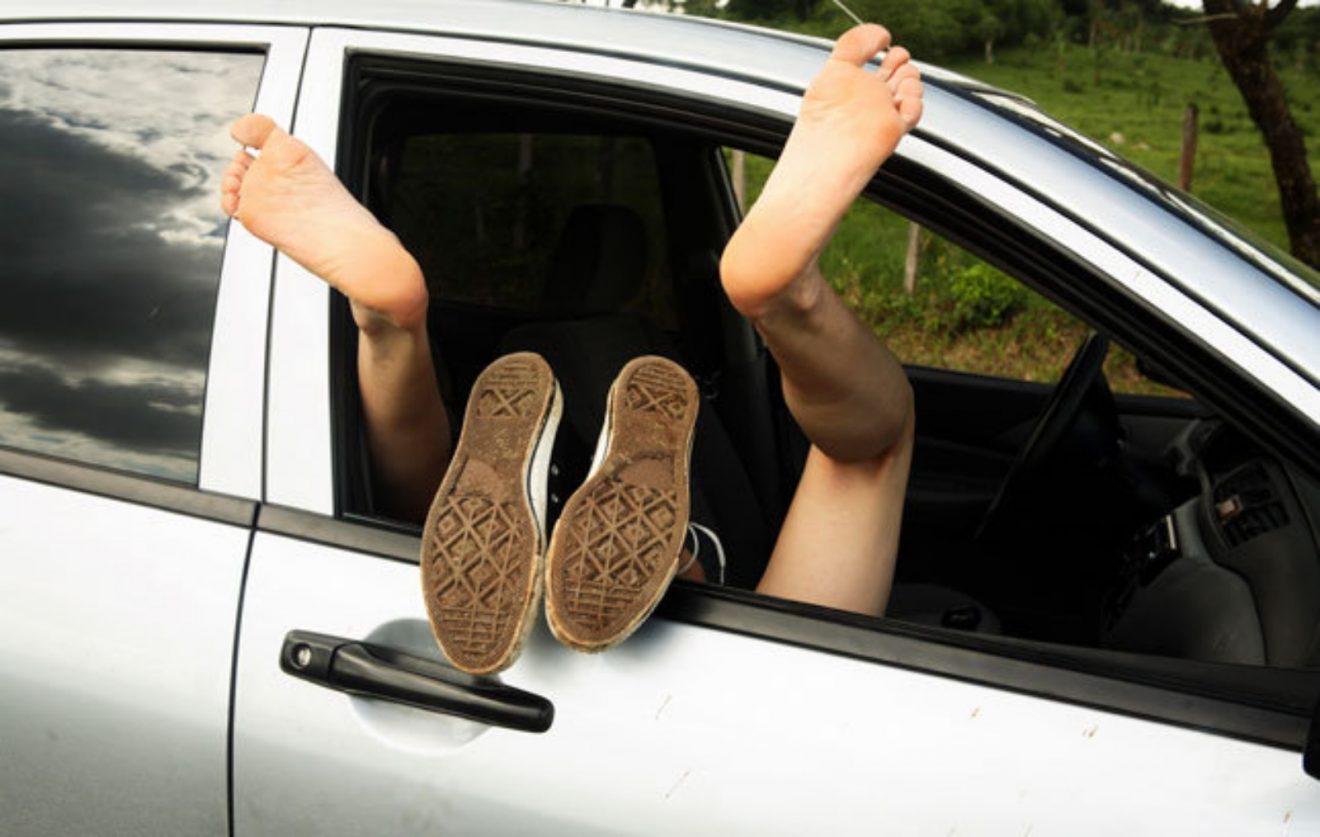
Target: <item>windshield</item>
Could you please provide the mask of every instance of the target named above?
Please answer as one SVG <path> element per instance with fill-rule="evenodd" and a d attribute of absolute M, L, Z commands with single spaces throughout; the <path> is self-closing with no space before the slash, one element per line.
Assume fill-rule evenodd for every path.
<path fill-rule="evenodd" d="M 1144 192 L 1155 201 L 1180 213 L 1228 247 L 1315 306 L 1320 307 L 1320 274 L 1250 229 L 1118 155 L 1099 143 L 1049 116 L 1028 100 L 1016 94 L 980 87 L 969 91 L 998 110 L 1017 117 L 1069 145 L 1078 145 L 1086 149 L 1085 157 Z"/>

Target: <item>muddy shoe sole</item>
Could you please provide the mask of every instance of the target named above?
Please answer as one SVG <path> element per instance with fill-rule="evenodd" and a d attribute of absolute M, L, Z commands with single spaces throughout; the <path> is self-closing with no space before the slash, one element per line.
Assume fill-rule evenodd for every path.
<path fill-rule="evenodd" d="M 629 362 L 620 372 L 610 391 L 600 445 L 588 479 L 566 503 L 553 535 L 546 561 L 546 614 L 553 635 L 570 648 L 590 652 L 606 650 L 629 636 L 656 607 L 678 568 L 689 512 L 688 478 L 691 445 L 699 403 L 697 389 L 688 374 L 676 363 L 649 355 Z"/>
<path fill-rule="evenodd" d="M 562 409 L 562 396 L 549 366 L 538 354 L 518 353 L 500 358 L 484 370 L 473 385 L 460 437 L 449 467 L 435 496 L 425 524 L 420 558 L 422 587 L 432 630 L 443 652 L 457 669 L 474 674 L 488 674 L 507 668 L 517 658 L 531 625 L 540 596 L 544 539 L 545 490 L 550 451 Z"/>

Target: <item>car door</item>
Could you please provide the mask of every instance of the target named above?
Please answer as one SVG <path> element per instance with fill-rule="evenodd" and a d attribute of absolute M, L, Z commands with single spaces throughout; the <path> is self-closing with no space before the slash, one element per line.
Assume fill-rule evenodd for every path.
<path fill-rule="evenodd" d="M 0 23 L 0 192 L 4 230 L 0 239 L 0 694 L 0 833 L 226 834 L 228 824 L 228 722 L 235 625 L 247 552 L 261 486 L 262 379 L 271 251 L 251 239 L 225 246 L 226 225 L 216 199 L 229 119 L 254 105 L 286 116 L 291 112 L 305 32 L 272 27 Z"/>
<path fill-rule="evenodd" d="M 600 656 L 579 655 L 556 645 L 539 623 L 515 667 L 481 684 L 445 673 L 425 619 L 415 558 L 420 541 L 416 528 L 342 512 L 336 434 L 349 420 L 335 405 L 329 290 L 291 261 L 278 260 L 272 317 L 267 482 L 245 586 L 235 685 L 233 763 L 234 833 L 643 833 L 1073 833 L 1084 831 L 1236 833 L 1309 828 L 1320 821 L 1320 797 L 1298 763 L 1306 711 L 1238 700 L 1231 689 L 1210 689 L 1194 664 L 1171 676 L 1142 673 L 1140 661 L 1107 657 L 1101 665 L 1050 647 L 979 640 L 947 631 L 839 613 L 727 589 L 677 583 L 657 615 L 624 644 Z M 784 88 L 663 63 L 478 37 L 515 24 L 492 19 L 456 38 L 324 28 L 313 34 L 294 131 L 326 159 L 339 161 L 349 132 L 366 130 L 341 111 L 350 56 L 383 55 L 463 67 L 551 86 L 584 83 L 634 100 L 661 94 L 672 107 L 723 108 L 730 119 L 791 121 L 799 100 Z M 1134 267 L 1125 255 L 979 165 L 916 136 L 899 151 L 914 170 L 973 186 L 1023 223 L 1049 227 L 1101 269 L 1117 276 Z M 798 89 L 824 54 L 767 39 L 757 43 L 784 67 L 802 69 Z M 619 50 L 639 50 L 646 23 L 620 29 Z M 728 30 L 713 30 L 692 54 L 715 55 Z M 933 93 L 927 111 L 956 110 L 959 103 Z"/>

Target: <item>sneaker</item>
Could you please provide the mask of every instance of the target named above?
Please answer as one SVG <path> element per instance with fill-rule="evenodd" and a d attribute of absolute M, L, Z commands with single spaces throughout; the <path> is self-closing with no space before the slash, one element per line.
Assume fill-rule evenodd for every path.
<path fill-rule="evenodd" d="M 702 580 L 724 586 L 725 582 L 727 562 L 722 543 L 716 532 L 707 526 L 690 521 L 687 527 L 687 534 L 684 551 L 685 560 L 678 570 L 676 575 L 683 577 L 693 565 L 700 567 Z M 703 541 L 710 545 L 703 550 L 702 545 Z"/>
<path fill-rule="evenodd" d="M 661 357 L 645 356 L 627 363 L 610 389 L 604 426 L 588 478 L 565 505 L 554 532 L 546 560 L 546 617 L 552 632 L 563 644 L 580 651 L 595 652 L 612 647 L 630 635 L 655 608 L 678 569 L 689 513 L 689 458 L 699 403 L 696 385 L 680 366 Z"/>
<path fill-rule="evenodd" d="M 473 674 L 490 674 L 513 664 L 531 627 L 541 591 L 547 473 L 554 436 L 562 411 L 562 394 L 547 362 L 534 353 L 518 353 L 499 358 L 482 372 L 472 387 L 460 436 L 448 470 L 434 498 L 424 527 L 420 561 L 423 591 L 432 630 L 444 654 L 457 669 Z"/>

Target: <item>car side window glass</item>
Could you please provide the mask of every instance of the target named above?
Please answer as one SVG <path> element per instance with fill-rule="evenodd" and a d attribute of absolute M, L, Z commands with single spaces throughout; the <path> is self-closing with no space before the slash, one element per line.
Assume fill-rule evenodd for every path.
<path fill-rule="evenodd" d="M 820 260 L 822 271 L 843 299 L 880 334 L 903 363 L 1029 382 L 1055 383 L 1090 329 L 1088 325 L 1030 288 L 944 238 L 871 201 L 857 200 L 849 211 Z M 1130 353 L 1114 345 L 1105 363 L 1105 376 L 1113 392 L 1182 397 L 1179 392 L 1144 376 Z M 747 153 L 739 164 L 730 150 L 725 157 L 746 207 L 755 201 L 774 161 Z M 741 188 L 736 181 L 740 167 L 744 173 Z"/>
<path fill-rule="evenodd" d="M 0 50 L 0 281 L 5 297 L 0 307 L 0 445 L 188 483 L 197 480 L 204 388 L 227 220 L 218 204 L 218 180 L 233 149 L 226 124 L 252 106 L 265 57 L 257 54 L 131 49 L 19 48 Z"/>
<path fill-rule="evenodd" d="M 467 304 L 527 313 L 556 309 L 554 269 L 570 263 L 585 271 L 597 269 L 585 245 L 577 255 L 558 251 L 587 243 L 587 234 L 575 243 L 574 229 L 590 227 L 581 223 L 584 211 L 605 207 L 609 217 L 593 223 L 615 223 L 626 217 L 637 233 L 644 260 L 644 275 L 634 294 L 617 309 L 645 312 L 663 325 L 672 325 L 672 290 L 658 169 L 652 144 L 645 137 L 577 134 L 480 132 L 411 135 L 401 139 L 378 157 L 377 173 L 384 172 L 383 201 L 388 222 L 420 264 L 437 302 Z M 606 260 L 620 254 L 600 253 Z"/>

